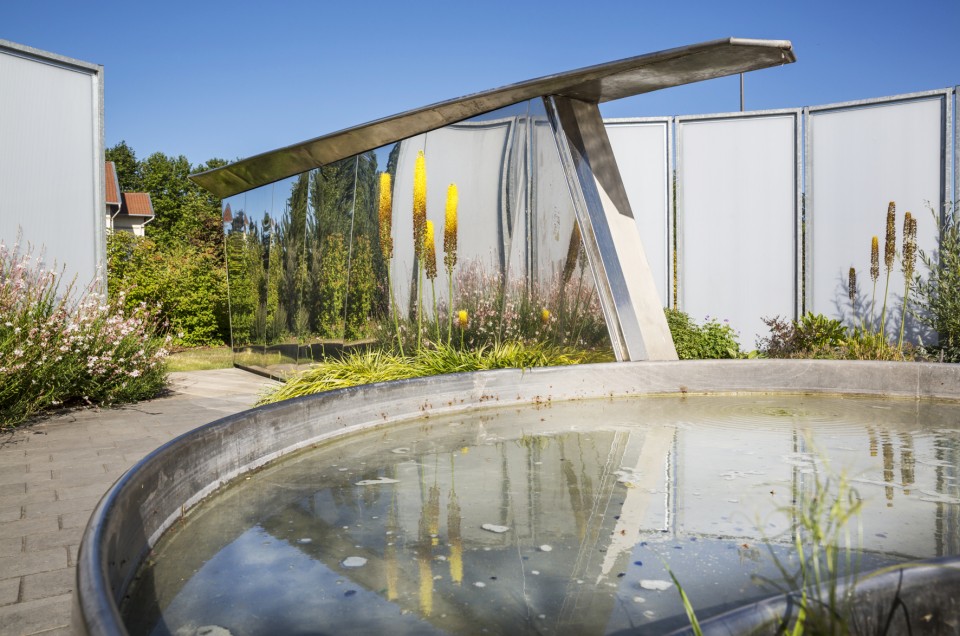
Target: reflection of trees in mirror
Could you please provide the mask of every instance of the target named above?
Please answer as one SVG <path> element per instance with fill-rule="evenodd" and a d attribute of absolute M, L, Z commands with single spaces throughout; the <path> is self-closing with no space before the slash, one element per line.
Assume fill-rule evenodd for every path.
<path fill-rule="evenodd" d="M 360 339 L 369 336 L 371 315 L 386 308 L 389 303 L 378 297 L 377 272 L 385 272 L 382 255 L 373 253 L 371 246 L 378 228 L 376 203 L 378 174 L 375 155 L 371 152 L 302 174 L 293 181 L 283 212 L 274 216 L 266 212 L 261 223 L 252 222 L 247 211 L 235 210 L 229 224 L 226 249 L 230 273 L 232 313 L 235 346 L 268 345 L 297 341 L 301 344 L 320 339 Z"/>

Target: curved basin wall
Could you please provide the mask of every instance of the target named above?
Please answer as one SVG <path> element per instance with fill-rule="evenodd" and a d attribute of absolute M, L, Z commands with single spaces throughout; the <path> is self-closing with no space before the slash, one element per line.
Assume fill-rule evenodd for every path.
<path fill-rule="evenodd" d="M 207 424 L 166 444 L 142 460 L 111 487 L 94 512 L 82 540 L 78 559 L 73 628 L 80 634 L 126 634 L 117 608 L 140 564 L 161 535 L 197 503 L 232 480 L 279 457 L 331 438 L 361 430 L 438 414 L 514 405 L 649 394 L 737 393 L 741 392 L 854 394 L 908 398 L 960 399 L 960 365 L 862 362 L 762 360 L 616 363 L 526 370 L 506 370 L 439 376 L 338 390 L 250 410 Z"/>

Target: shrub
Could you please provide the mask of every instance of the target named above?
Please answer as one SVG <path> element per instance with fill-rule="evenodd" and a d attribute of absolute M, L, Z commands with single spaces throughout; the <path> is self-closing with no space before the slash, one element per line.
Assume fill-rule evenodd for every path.
<path fill-rule="evenodd" d="M 156 336 L 157 318 L 142 304 L 125 311 L 123 295 L 109 301 L 96 291 L 97 281 L 83 292 L 75 294 L 73 283 L 60 290 L 58 272 L 44 269 L 42 256 L 34 259 L 30 250 L 21 254 L 18 245 L 11 249 L 0 242 L 0 426 L 14 425 L 48 407 L 77 401 L 101 405 L 134 401 L 154 396 L 165 384 L 164 358 L 167 354 L 164 341 Z"/>
<path fill-rule="evenodd" d="M 763 355 L 773 358 L 800 358 L 866 360 L 913 360 L 920 354 L 908 343 L 899 347 L 888 342 L 884 334 L 862 327 L 847 329 L 841 321 L 818 314 L 808 313 L 795 322 L 781 317 L 763 318 L 764 323 L 770 328 L 770 335 L 758 341 L 758 348 Z"/>
<path fill-rule="evenodd" d="M 708 317 L 703 326 L 697 326 L 688 314 L 679 310 L 667 308 L 664 311 L 671 334 L 680 359 L 712 359 L 735 358 L 741 357 L 735 330 L 727 324 Z"/>
<path fill-rule="evenodd" d="M 126 232 L 111 232 L 107 239 L 108 261 L 108 288 L 111 301 L 118 301 L 130 312 L 142 304 L 158 308 L 159 317 L 169 325 L 176 346 L 202 346 L 221 345 L 229 332 L 227 306 L 226 276 L 221 257 L 212 249 L 188 244 L 170 244 L 163 246 L 148 238 L 136 237 Z"/>
<path fill-rule="evenodd" d="M 935 330 L 939 336 L 939 345 L 929 348 L 941 354 L 943 360 L 950 362 L 960 362 L 960 204 L 954 204 L 952 211 L 948 212 L 942 223 L 938 223 L 939 229 L 939 242 L 937 252 L 930 254 L 920 251 L 920 257 L 929 272 L 927 279 L 917 276 L 912 293 L 912 300 L 918 320 Z M 934 212 L 935 223 L 939 220 Z"/>

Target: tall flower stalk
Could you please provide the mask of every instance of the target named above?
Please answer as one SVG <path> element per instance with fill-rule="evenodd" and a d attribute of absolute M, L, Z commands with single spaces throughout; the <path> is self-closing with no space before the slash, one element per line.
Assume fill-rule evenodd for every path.
<path fill-rule="evenodd" d="M 390 310 L 393 316 L 397 340 L 400 353 L 403 356 L 403 346 L 391 277 L 391 262 L 393 255 L 392 220 L 392 186 L 390 173 L 384 172 L 380 176 L 380 183 L 378 217 L 379 223 L 379 241 L 382 254 L 386 265 L 387 281 L 390 305 Z"/>
<path fill-rule="evenodd" d="M 449 292 L 448 299 L 448 345 L 452 339 L 453 309 L 454 304 L 453 291 L 454 284 L 453 277 L 453 271 L 457 262 L 458 190 L 456 184 L 450 184 L 448 188 L 445 212 L 445 219 L 443 243 L 444 257 L 444 264 L 448 277 Z"/>
<path fill-rule="evenodd" d="M 877 236 L 873 236 L 871 242 L 870 276 L 873 283 L 872 299 L 870 315 L 870 322 L 872 323 L 875 316 L 876 294 L 876 287 L 879 276 L 880 269 L 879 264 L 879 242 Z"/>
<path fill-rule="evenodd" d="M 895 258 L 896 250 L 895 221 L 895 202 L 891 201 L 888 206 L 886 221 L 886 229 L 884 253 L 884 262 L 886 270 L 886 279 L 883 308 L 881 314 L 879 329 L 881 334 L 886 338 L 886 328 L 885 317 L 890 278 Z"/>
<path fill-rule="evenodd" d="M 437 266 L 435 242 L 434 227 L 432 221 L 426 220 L 425 227 L 423 250 L 424 267 L 426 276 L 430 281 L 432 294 L 434 322 L 436 323 L 437 339 L 437 343 L 441 341 L 440 329 L 440 325 L 437 308 L 437 304 L 435 286 L 435 280 L 437 276 Z"/>
<path fill-rule="evenodd" d="M 415 162 L 413 196 L 413 238 L 415 259 L 417 263 L 418 276 L 417 303 L 416 311 L 417 315 L 417 350 L 421 345 L 423 290 L 423 255 L 424 236 L 426 229 L 426 178 L 425 157 L 422 149 L 418 154 Z"/>
<path fill-rule="evenodd" d="M 898 350 L 902 350 L 905 321 L 908 298 L 915 266 L 916 252 L 916 234 L 917 230 L 916 219 L 912 217 L 911 212 L 906 212 L 904 217 L 903 236 L 903 243 L 901 265 L 904 277 L 904 285 L 903 304 L 901 314 L 901 322 L 898 343 Z"/>

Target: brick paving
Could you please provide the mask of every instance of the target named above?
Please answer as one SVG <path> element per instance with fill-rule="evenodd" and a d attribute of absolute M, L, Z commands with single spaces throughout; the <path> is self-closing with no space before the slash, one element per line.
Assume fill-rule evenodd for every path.
<path fill-rule="evenodd" d="M 69 634 L 77 550 L 86 522 L 102 495 L 126 470 L 152 450 L 180 434 L 221 417 L 250 408 L 259 394 L 274 382 L 238 369 L 171 373 L 169 394 L 161 398 L 117 408 L 74 410 L 47 417 L 0 436 L 0 633 L 6 635 Z"/>

